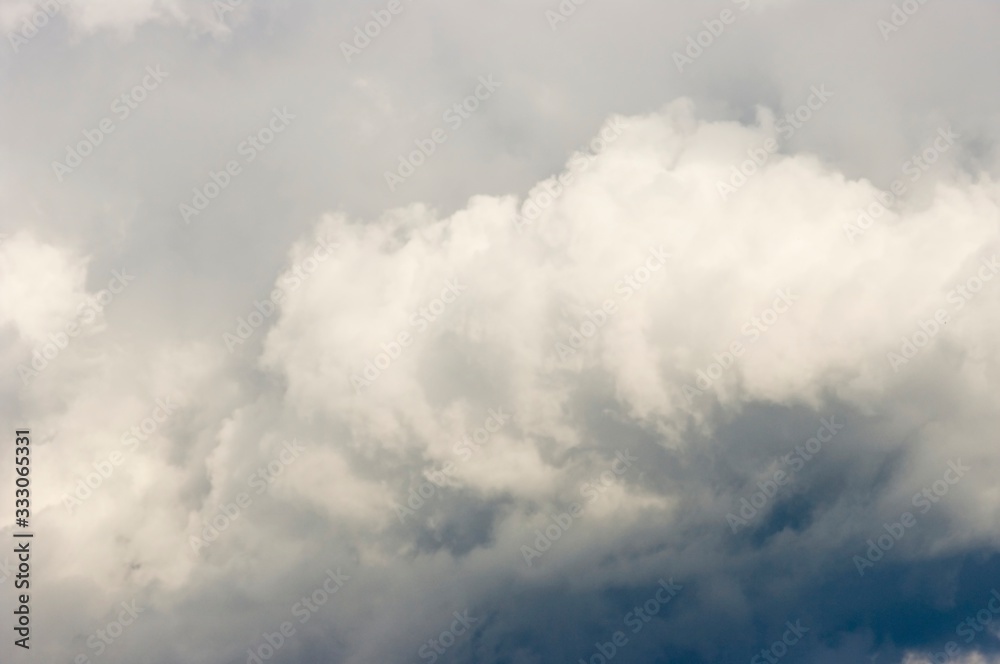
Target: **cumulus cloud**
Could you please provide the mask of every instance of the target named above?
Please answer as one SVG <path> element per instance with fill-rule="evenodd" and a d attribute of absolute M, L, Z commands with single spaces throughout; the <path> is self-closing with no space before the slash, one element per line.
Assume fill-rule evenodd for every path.
<path fill-rule="evenodd" d="M 31 102 L 7 102 L 31 137 L 10 136 L 3 148 L 27 165 L 0 173 L 0 193 L 16 215 L 0 243 L 0 324 L 6 420 L 32 429 L 37 588 L 32 597 L 39 661 L 245 662 L 274 661 L 588 661 L 614 640 L 621 661 L 748 661 L 761 653 L 793 661 L 931 661 L 953 641 L 962 662 L 989 662 L 997 653 L 990 581 L 997 573 L 996 386 L 1000 373 L 1000 200 L 992 120 L 929 71 L 934 97 L 884 135 L 888 166 L 855 132 L 898 116 L 909 92 L 875 101 L 863 123 L 854 118 L 868 83 L 852 84 L 834 63 L 801 73 L 798 61 L 741 50 L 776 36 L 773 52 L 794 51 L 793 37 L 764 21 L 835 18 L 802 1 L 759 3 L 695 63 L 687 81 L 649 95 L 637 82 L 620 103 L 607 103 L 618 63 L 589 63 L 606 89 L 579 87 L 557 56 L 538 65 L 561 84 L 540 94 L 541 75 L 508 59 L 495 70 L 503 85 L 394 192 L 383 181 L 470 91 L 497 45 L 467 43 L 484 27 L 439 4 L 407 7 L 351 68 L 323 75 L 315 56 L 340 57 L 336 45 L 363 16 L 305 3 L 267 9 L 245 3 L 220 20 L 215 7 L 179 2 L 67 4 L 64 24 L 88 37 L 78 44 L 99 90 L 75 99 L 67 121 L 39 101 L 37 122 L 58 129 L 48 138 L 26 121 Z M 157 52 L 128 39 L 138 34 L 169 45 L 171 79 L 61 184 L 48 165 L 75 134 L 61 124 L 92 127 L 122 84 L 90 69 L 108 61 L 105 29 L 145 66 Z M 241 168 L 189 225 L 176 212 L 265 126 L 272 108 L 287 102 L 296 120 Z M 589 51 L 573 42 L 606 17 L 664 11 L 636 1 L 614 10 L 589 2 L 552 36 L 541 7 L 512 6 L 534 40 L 543 35 L 584 58 Z M 437 64 L 420 94 L 386 58 L 407 45 L 416 63 L 438 62 L 428 39 L 445 36 L 444 51 L 469 54 L 461 68 Z M 701 11 L 675 7 L 661 74 L 692 28 L 728 4 Z M 874 17 L 852 5 L 852 30 L 881 44 Z M 5 4 L 0 22 L 12 30 L 41 3 Z M 114 633 L 125 605 L 138 613 L 109 644 L 99 634 Z M 534 118 L 569 117 L 572 128 L 539 129 Z M 733 91 L 719 62 L 747 68 Z M 36 68 L 41 51 L 24 51 L 14 64 Z M 216 84 L 221 109 L 200 117 Z M 932 102 L 962 98 L 945 118 Z M 217 53 L 207 73 L 193 63 Z"/>

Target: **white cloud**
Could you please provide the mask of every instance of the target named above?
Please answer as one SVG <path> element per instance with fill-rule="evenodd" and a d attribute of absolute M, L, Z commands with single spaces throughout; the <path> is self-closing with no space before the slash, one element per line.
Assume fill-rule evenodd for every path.
<path fill-rule="evenodd" d="M 996 60 L 991 9 L 972 3 L 927 6 L 886 49 L 874 24 L 882 8 L 759 1 L 681 78 L 668 55 L 719 8 L 634 1 L 587 3 L 553 35 L 537 2 L 470 7 L 443 2 L 414 3 L 348 68 L 337 46 L 372 9 L 317 3 L 249 3 L 220 18 L 212 2 L 104 2 L 71 3 L 38 40 L 6 57 L 4 156 L 0 196 L 7 214 L 0 251 L 0 401 L 9 421 L 30 424 L 37 443 L 35 523 L 48 542 L 37 560 L 47 661 L 70 660 L 117 603 L 134 596 L 150 609 L 104 661 L 237 661 L 334 567 L 350 569 L 352 581 L 282 652 L 289 661 L 406 661 L 465 606 L 481 614 L 480 628 L 449 652 L 462 661 L 550 661 L 595 641 L 659 575 L 674 575 L 688 587 L 646 642 L 629 643 L 637 662 L 680 651 L 711 661 L 752 654 L 794 612 L 814 620 L 816 662 L 903 657 L 914 635 L 868 620 L 912 602 L 961 613 L 970 603 L 968 585 L 997 545 L 996 383 L 1000 376 L 1000 280 L 971 281 L 999 253 L 995 87 L 982 63 Z M 150 63 L 162 63 L 172 78 L 62 184 L 52 177 L 51 164 Z M 505 85 L 396 192 L 387 192 L 382 174 L 488 71 Z M 742 533 L 732 535 L 725 515 L 831 414 L 848 425 Z M 275 107 L 287 105 L 297 120 L 188 226 L 176 212 Z M 860 582 L 851 559 L 957 458 L 973 470 Z M 123 264 L 137 278 L 26 387 L 16 368 L 74 321 Z M 944 125 L 962 137 L 862 234 L 844 232 Z M 71 513 L 61 500 L 168 396 L 181 405 Z M 536 565 L 526 567 L 520 548 L 574 501 L 585 512 Z M 189 542 L 243 491 L 253 500 L 211 545 L 195 553 Z M 782 135 L 781 123 L 823 81 L 835 94 L 794 136 Z M 718 185 L 769 139 L 778 149 L 725 201 Z M 277 288 L 283 292 L 275 312 L 230 351 L 224 339 Z M 394 508 L 449 462 L 455 470 L 403 523 Z M 591 503 L 585 491 L 625 449 L 641 460 Z M 493 408 L 512 418 L 468 456 L 455 446 L 483 426 Z M 291 440 L 306 448 L 257 494 L 255 481 Z M 14 30 L 39 2 L 0 3 L 0 27 Z M 625 131 L 593 158 L 573 149 L 620 125 Z M 903 364 L 886 356 L 920 333 L 933 337 Z M 548 196 L 538 218 L 519 231 L 515 219 Z M 328 257 L 314 261 L 319 239 L 336 242 Z M 927 323 L 942 308 L 948 325 Z M 941 617 L 935 636 L 954 626 Z"/>

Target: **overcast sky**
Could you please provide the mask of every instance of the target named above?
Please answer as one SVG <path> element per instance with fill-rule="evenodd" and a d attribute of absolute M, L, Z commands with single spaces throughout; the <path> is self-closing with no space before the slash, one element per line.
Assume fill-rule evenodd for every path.
<path fill-rule="evenodd" d="M 1000 663 L 1000 261 L 1000 4 L 992 0 L 561 0 L 66 0 L 0 0 L 0 310 L 0 421 L 32 432 L 31 651 L 13 646 L 13 452 L 0 455 L 2 662 L 191 664 L 439 662 L 834 663 Z"/>

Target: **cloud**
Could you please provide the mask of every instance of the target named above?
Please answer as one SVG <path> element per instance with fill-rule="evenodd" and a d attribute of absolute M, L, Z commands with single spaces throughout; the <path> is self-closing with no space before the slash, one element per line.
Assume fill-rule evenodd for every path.
<path fill-rule="evenodd" d="M 68 97 L 65 79 L 12 75 L 11 134 L 3 149 L 20 168 L 0 172 L 0 195 L 13 214 L 0 247 L 0 331 L 5 415 L 33 428 L 38 540 L 36 607 L 47 661 L 97 655 L 87 640 L 132 599 L 146 611 L 103 654 L 104 661 L 244 662 L 288 621 L 296 630 L 275 656 L 291 662 L 413 661 L 465 611 L 477 620 L 440 655 L 440 661 L 576 661 L 612 639 L 667 578 L 684 586 L 621 650 L 622 661 L 736 661 L 774 647 L 790 622 L 809 628 L 786 661 L 921 661 L 955 638 L 956 623 L 984 607 L 997 569 L 996 382 L 1000 376 L 996 134 L 987 80 L 958 52 L 951 61 L 978 83 L 979 93 L 949 89 L 951 75 L 929 67 L 919 92 L 899 77 L 914 41 L 934 22 L 949 47 L 960 19 L 929 6 L 892 42 L 903 64 L 882 53 L 873 11 L 777 1 L 745 16 L 680 77 L 669 56 L 713 10 L 588 3 L 552 37 L 541 7 L 516 2 L 497 15 L 413 4 L 348 69 L 336 44 L 369 12 L 300 4 L 265 9 L 248 3 L 221 17 L 205 2 L 104 3 L 66 6 L 64 20 L 82 40 L 67 48 L 83 91 Z M 50 163 L 161 55 L 171 78 L 63 184 L 52 179 Z M 191 225 L 176 210 L 286 103 L 296 118 Z M 383 176 L 491 71 L 503 86 L 393 192 Z M 873 39 L 842 58 L 867 57 L 898 90 L 823 57 L 820 28 Z M 26 72 L 43 71 L 52 52 L 42 38 L 11 61 Z M 351 577 L 323 606 L 296 615 L 337 568 Z M 592 38 L 613 19 L 636 28 L 597 57 Z M 989 10 L 962 4 L 972 52 L 990 52 L 977 28 Z M 962 648 L 970 663 L 996 655 L 991 631 Z M 19 374 L 48 343 L 59 351 L 26 384 Z M 13 30 L 36 4 L 10 3 L 0 23 Z M 521 50 L 488 35 L 516 24 L 527 40 Z M 129 63 L 106 74 L 114 42 Z M 111 281 L 123 270 L 135 279 L 113 294 Z M 655 45 L 659 60 L 635 55 Z"/>
<path fill-rule="evenodd" d="M 223 27 L 222 18 L 232 13 L 241 14 L 243 3 L 223 0 L 217 3 L 200 3 L 187 0 L 96 0 L 92 2 L 78 3 L 71 0 L 20 0 L 6 4 L 0 14 L 0 27 L 6 31 L 21 30 L 30 33 L 22 36 L 32 37 L 31 28 L 26 26 L 26 22 L 37 30 L 41 30 L 58 16 L 64 16 L 75 30 L 82 34 L 92 34 L 102 29 L 130 39 L 135 29 L 146 23 L 155 22 L 178 26 L 195 25 L 202 29 Z"/>
<path fill-rule="evenodd" d="M 3 276 L 0 286 L 0 325 L 10 325 L 16 330 L 20 338 L 33 342 L 39 341 L 48 333 L 69 322 L 77 312 L 77 306 L 85 301 L 84 278 L 86 274 L 86 262 L 69 251 L 40 241 L 26 232 L 22 232 L 5 239 L 0 248 L 0 266 Z"/>
<path fill-rule="evenodd" d="M 913 540 L 903 540 L 895 555 L 913 563 L 993 541 L 989 433 L 991 392 L 983 378 L 996 372 L 996 287 L 989 280 L 968 300 L 953 294 L 995 256 L 998 189 L 990 179 L 938 181 L 924 204 L 903 203 L 856 239 L 844 232 L 879 191 L 868 182 L 848 179 L 810 154 L 776 154 L 726 203 L 715 186 L 751 148 L 775 137 L 771 126 L 701 121 L 693 104 L 682 99 L 654 114 L 624 118 L 624 134 L 570 180 L 554 176 L 531 190 L 557 193 L 536 219 L 520 227 L 527 198 L 479 196 L 447 218 L 416 204 L 363 224 L 332 213 L 295 246 L 271 290 L 285 290 L 259 350 L 260 387 L 227 391 L 223 404 L 201 403 L 194 396 L 235 382 L 234 367 L 219 366 L 226 346 L 167 349 L 149 358 L 104 356 L 105 368 L 87 384 L 112 392 L 123 362 L 158 386 L 111 417 L 105 412 L 106 446 L 97 435 L 58 465 L 83 469 L 89 456 L 111 451 L 123 430 L 144 418 L 155 394 L 185 394 L 182 419 L 203 421 L 230 412 L 200 435 L 173 421 L 140 453 L 122 478 L 111 481 L 71 517 L 53 505 L 50 528 L 69 534 L 85 523 L 105 530 L 139 526 L 121 507 L 139 500 L 154 531 L 134 530 L 126 544 L 140 576 L 161 586 L 145 600 L 158 606 L 202 576 L 230 584 L 240 575 L 228 560 L 313 559 L 312 544 L 347 532 L 359 583 L 374 589 L 399 572 L 425 578 L 418 592 L 431 593 L 436 577 L 470 567 L 491 578 L 516 580 L 529 594 L 572 572 L 636 547 L 637 568 L 629 572 L 617 562 L 601 575 L 606 581 L 638 586 L 667 561 L 695 585 L 731 566 L 753 569 L 798 548 L 852 575 L 850 556 L 955 456 L 976 468 Z M 846 420 L 847 432 L 831 444 L 813 482 L 830 473 L 849 485 L 821 498 L 801 483 L 751 528 L 761 543 L 729 536 L 724 515 L 769 472 L 768 462 L 814 433 L 821 416 Z M 242 491 L 256 498 L 204 553 L 184 545 Z M 519 552 L 575 503 L 583 513 L 530 569 Z M 257 499 L 252 478 L 292 439 L 305 441 L 301 461 L 282 466 Z M 895 367 L 888 358 L 942 308 L 949 316 L 916 356 Z M 336 637 L 347 647 L 346 661 L 406 655 L 387 645 L 376 649 L 350 628 Z M 512 418 L 479 448 L 455 451 L 498 407 Z M 813 502 L 805 523 L 773 529 L 793 495 Z M 435 496 L 401 520 L 392 506 L 407 504 L 410 489 L 432 481 Z M 669 631 L 662 646 L 710 653 L 708 638 Z M 624 451 L 639 457 L 641 466 L 608 484 L 600 475 Z M 934 424 L 914 410 L 929 399 L 944 399 L 960 409 Z M 20 238 L 6 247 L 30 249 L 58 265 L 73 265 L 57 251 Z M 773 410 L 767 429 L 782 439 L 766 441 L 753 432 L 753 411 Z M 73 408 L 55 417 L 61 431 L 91 410 L 76 396 Z M 63 266 L 64 297 L 71 301 L 82 275 Z M 857 459 L 901 456 L 888 475 Z M 337 238 L 329 258 L 309 261 L 322 237 Z M 488 583 L 469 598 L 484 609 L 497 601 Z M 336 620 L 350 627 L 365 608 L 338 608 Z M 876 493 L 868 507 L 851 499 L 859 484 Z M 817 582 L 822 568 L 794 572 L 799 584 Z M 732 615 L 736 631 L 749 629 L 750 608 Z M 154 543 L 170 542 L 178 553 L 168 561 L 155 552 Z M 668 624 L 712 600 L 708 589 Z M 482 626 L 488 635 L 512 628 L 499 618 Z M 416 634 L 420 626 L 398 615 L 398 629 Z M 96 571 L 94 559 L 63 568 Z M 678 554 L 680 544 L 712 556 Z M 104 560 L 120 557 L 110 539 Z M 38 327 L 41 313 L 17 320 Z M 456 467 L 444 480 L 437 479 L 446 463 Z M 709 489 L 719 471 L 727 482 Z"/>

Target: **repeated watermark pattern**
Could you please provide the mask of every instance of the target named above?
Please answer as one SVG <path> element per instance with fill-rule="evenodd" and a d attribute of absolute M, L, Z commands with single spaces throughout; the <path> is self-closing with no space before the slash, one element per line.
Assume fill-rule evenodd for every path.
<path fill-rule="evenodd" d="M 727 514 L 726 519 L 734 534 L 741 527 L 745 527 L 762 511 L 765 506 L 779 491 L 781 487 L 788 485 L 791 479 L 812 459 L 822 450 L 823 443 L 829 443 L 845 425 L 837 422 L 837 416 L 820 419 L 821 425 L 814 436 L 809 438 L 802 444 L 796 446 L 795 450 L 779 458 L 780 465 L 788 470 L 780 469 L 774 471 L 770 479 L 765 479 L 757 483 L 758 490 L 748 497 L 742 497 L 739 502 L 740 506 L 739 515 L 732 512 Z"/>
<path fill-rule="evenodd" d="M 106 288 L 99 291 L 94 296 L 88 296 L 77 306 L 77 312 L 72 321 L 66 324 L 63 330 L 50 333 L 47 341 L 33 348 L 30 363 L 19 363 L 16 368 L 23 384 L 28 385 L 52 364 L 69 346 L 73 339 L 86 332 L 89 326 L 97 320 L 99 314 L 129 287 L 136 277 L 123 268 L 119 270 L 114 270 Z"/>
<path fill-rule="evenodd" d="M 23 18 L 17 30 L 8 33 L 8 39 L 15 54 L 19 53 L 20 49 L 33 38 L 58 15 L 69 2 L 68 0 L 44 0 L 40 4 L 38 9 Z"/>
<path fill-rule="evenodd" d="M 586 660 L 582 658 L 578 659 L 578 664 L 607 664 L 612 661 L 623 648 L 629 643 L 630 637 L 636 635 L 668 605 L 683 588 L 682 584 L 675 583 L 673 579 L 665 580 L 661 578 L 657 589 L 651 598 L 626 613 L 622 621 L 625 629 L 618 630 L 612 633 L 608 641 L 603 642 L 599 641 L 594 643 L 594 652 Z"/>
<path fill-rule="evenodd" d="M 852 559 L 860 576 L 864 576 L 865 572 L 883 558 L 908 531 L 917 525 L 918 516 L 909 511 L 905 511 L 900 515 L 899 520 L 882 524 L 885 532 L 866 540 L 867 548 L 864 556 L 856 555 Z M 959 482 L 971 468 L 963 464 L 959 458 L 948 462 L 948 467 L 941 478 L 913 495 L 911 502 L 914 508 L 918 508 L 920 515 L 927 513 L 950 492 L 951 488 Z"/>
<path fill-rule="evenodd" d="M 586 482 L 580 485 L 579 492 L 588 502 L 583 505 L 574 501 L 570 504 L 567 511 L 548 517 L 550 523 L 542 529 L 535 529 L 535 537 L 531 544 L 523 544 L 519 549 L 527 567 L 532 567 L 534 560 L 541 557 L 583 516 L 585 507 L 600 498 L 607 489 L 617 483 L 618 478 L 623 477 L 639 459 L 626 452 L 617 451 L 609 469 L 602 472 L 595 480 Z"/>
<path fill-rule="evenodd" d="M 197 217 L 209 207 L 211 203 L 221 195 L 243 171 L 244 166 L 252 162 L 274 142 L 278 136 L 288 128 L 296 116 L 283 107 L 283 109 L 273 108 L 271 116 L 266 125 L 248 136 L 236 146 L 236 153 L 243 158 L 242 163 L 236 159 L 229 159 L 219 171 L 210 170 L 206 182 L 192 189 L 192 197 L 189 203 L 183 202 L 179 204 L 178 209 L 184 223 L 189 224 L 192 218 Z"/>
<path fill-rule="evenodd" d="M 450 137 L 450 132 L 455 132 L 479 109 L 481 104 L 489 99 L 502 85 L 500 81 L 495 81 L 492 74 L 478 77 L 478 84 L 472 93 L 450 107 L 442 114 L 442 120 L 446 123 L 447 128 L 440 127 L 433 129 L 427 137 L 414 140 L 415 149 L 407 153 L 398 155 L 398 163 L 395 171 L 385 170 L 384 177 L 389 190 L 393 191 L 415 173 L 437 150 L 438 146 L 444 144 Z"/>
<path fill-rule="evenodd" d="M 490 409 L 487 417 L 482 426 L 463 436 L 454 445 L 452 451 L 458 458 L 457 462 L 446 462 L 439 470 L 433 469 L 426 472 L 427 481 L 411 488 L 406 497 L 405 504 L 392 503 L 400 523 L 405 523 L 406 517 L 412 517 L 442 488 L 449 485 L 451 477 L 462 464 L 473 458 L 492 438 L 493 434 L 499 432 L 512 417 L 509 413 L 505 413 L 502 408 Z"/>
<path fill-rule="evenodd" d="M 52 161 L 52 167 L 58 182 L 61 182 L 78 167 L 103 143 L 106 137 L 115 131 L 118 127 L 112 117 L 103 117 L 95 127 L 82 130 L 83 139 L 74 144 L 66 145 L 64 162 Z M 161 71 L 161 65 L 147 66 L 145 75 L 140 82 L 114 99 L 110 105 L 110 110 L 120 122 L 128 119 L 141 103 L 169 77 L 169 72 Z"/>
<path fill-rule="evenodd" d="M 349 380 L 356 394 L 360 394 L 382 375 L 414 342 L 416 337 L 425 333 L 465 291 L 467 287 L 459 282 L 455 277 L 447 280 L 439 296 L 432 299 L 409 317 L 409 325 L 415 332 L 411 334 L 408 330 L 402 330 L 391 340 L 382 344 L 378 353 L 370 359 L 366 360 L 362 371 L 350 374 Z"/>

